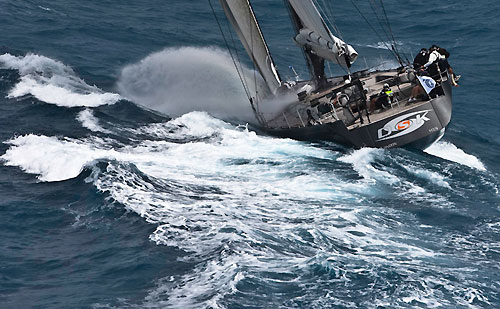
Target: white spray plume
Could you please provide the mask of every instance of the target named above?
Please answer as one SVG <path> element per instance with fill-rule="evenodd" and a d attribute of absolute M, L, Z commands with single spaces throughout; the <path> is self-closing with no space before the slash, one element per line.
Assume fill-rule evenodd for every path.
<path fill-rule="evenodd" d="M 212 47 L 181 47 L 179 48 L 168 48 L 164 50 L 150 55 L 137 63 L 126 66 L 122 71 L 117 85 L 120 93 L 131 100 L 148 108 L 173 116 L 178 116 L 193 111 L 205 111 L 216 117 L 228 120 L 236 120 L 256 123 L 252 109 L 230 55 L 226 52 L 220 49 Z M 255 80 L 257 84 L 258 90 L 261 95 L 265 90 L 264 83 L 258 72 L 255 76 L 253 71 L 243 67 L 243 75 L 251 93 L 255 94 Z"/>

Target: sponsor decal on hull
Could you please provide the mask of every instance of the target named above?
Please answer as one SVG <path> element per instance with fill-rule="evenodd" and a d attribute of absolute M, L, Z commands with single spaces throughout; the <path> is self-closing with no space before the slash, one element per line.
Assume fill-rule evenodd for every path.
<path fill-rule="evenodd" d="M 383 127 L 378 130 L 378 141 L 382 141 L 391 139 L 403 136 L 413 132 L 417 130 L 425 124 L 425 122 L 431 120 L 425 116 L 432 110 L 423 110 L 420 111 L 409 113 L 398 117 L 386 123 Z"/>

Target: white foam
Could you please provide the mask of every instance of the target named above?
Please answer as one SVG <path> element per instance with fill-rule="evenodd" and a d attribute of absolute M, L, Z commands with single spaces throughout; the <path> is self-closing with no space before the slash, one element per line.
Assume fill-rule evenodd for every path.
<path fill-rule="evenodd" d="M 46 7 L 40 6 L 37 7 L 39 8 L 46 11 L 52 11 L 52 9 Z"/>
<path fill-rule="evenodd" d="M 445 177 L 436 172 L 431 171 L 426 169 L 419 168 L 414 166 L 404 166 L 407 171 L 413 174 L 418 177 L 428 180 L 437 185 L 448 189 L 452 189 L 451 188 Z"/>
<path fill-rule="evenodd" d="M 77 114 L 77 120 L 81 122 L 83 127 L 84 127 L 94 132 L 97 132 L 110 133 L 110 131 L 103 128 L 99 125 L 99 121 L 94 115 L 91 109 L 86 109 Z"/>
<path fill-rule="evenodd" d="M 180 308 L 212 308 L 216 309 L 221 308 L 225 308 L 225 306 L 219 305 L 219 301 L 225 296 L 237 292 L 236 284 L 242 280 L 244 276 L 239 270 L 239 258 L 234 256 L 229 256 L 218 261 L 213 260 L 198 266 L 197 271 L 181 278 L 177 278 L 177 285 L 173 289 L 169 283 L 150 292 L 146 299 L 145 307 L 157 307 L 161 304 L 161 307 Z M 165 301 L 160 300 L 167 294 L 169 300 Z M 219 291 L 214 295 L 213 290 Z"/>
<path fill-rule="evenodd" d="M 84 166 L 92 166 L 93 173 L 87 180 L 120 204 L 157 226 L 150 239 L 159 245 L 173 246 L 186 252 L 182 259 L 196 266 L 177 277 L 160 280 L 144 301 L 144 307 L 173 307 L 177 308 L 224 307 L 225 297 L 236 292 L 238 283 L 247 280 L 259 280 L 260 285 L 277 284 L 295 285 L 303 292 L 299 300 L 303 304 L 310 304 L 319 299 L 317 293 L 295 283 L 323 286 L 320 280 L 333 280 L 330 275 L 311 279 L 311 267 L 324 267 L 332 270 L 345 285 L 361 274 L 370 280 L 370 272 L 387 269 L 413 281 L 420 280 L 422 272 L 429 272 L 429 260 L 443 253 L 426 247 L 414 229 L 408 231 L 400 221 L 412 222 L 413 217 L 399 210 L 383 207 L 370 208 L 361 198 L 370 196 L 366 191 L 366 182 L 377 181 L 392 183 L 397 178 L 376 163 L 390 158 L 387 151 L 378 149 L 361 149 L 339 158 L 337 153 L 292 140 L 263 137 L 244 129 L 237 129 L 204 113 L 194 112 L 162 124 L 148 125 L 136 130 L 138 134 L 149 134 L 154 137 L 185 138 L 193 137 L 192 142 L 170 143 L 164 140 L 144 140 L 138 145 L 112 149 L 105 140 L 72 139 L 30 135 L 13 138 L 3 159 L 7 165 L 18 166 L 29 173 L 36 173 L 47 182 L 76 177 Z M 404 296 L 409 303 L 414 299 L 429 305 L 439 302 L 436 292 L 416 284 L 389 296 L 393 304 L 401 304 L 395 298 Z M 363 178 L 358 193 L 352 194 L 353 183 L 347 183 L 336 175 L 336 159 L 352 165 Z M 342 304 L 346 301 L 332 293 L 316 304 Z M 105 168 L 91 163 L 100 158 L 109 161 Z M 261 274 L 283 274 L 282 280 Z M 456 281 L 444 281 L 453 288 L 460 286 Z M 318 162 L 324 163 L 324 169 L 318 168 Z"/>
<path fill-rule="evenodd" d="M 423 151 L 429 154 L 451 161 L 473 168 L 477 169 L 481 171 L 486 171 L 486 168 L 482 162 L 476 157 L 472 155 L 466 153 L 454 145 L 448 142 L 442 141 L 435 143 Z"/>
<path fill-rule="evenodd" d="M 342 162 L 352 164 L 354 168 L 362 178 L 363 177 L 365 180 L 373 182 L 376 180 L 382 181 L 388 184 L 395 184 L 400 180 L 395 176 L 386 171 L 375 168 L 372 164 L 375 159 L 384 156 L 385 151 L 381 149 L 369 148 L 362 148 L 352 152 L 349 154 L 339 158 L 338 160 Z"/>
<path fill-rule="evenodd" d="M 71 68 L 58 61 L 42 56 L 31 54 L 17 57 L 9 54 L 4 54 L 0 56 L 0 67 L 4 68 L 15 69 L 19 71 L 21 79 L 8 94 L 8 98 L 15 98 L 27 95 L 32 95 L 43 102 L 65 107 L 85 106 L 92 107 L 115 103 L 122 98 L 117 94 L 104 92 L 95 86 L 90 86 L 77 76 Z"/>
<path fill-rule="evenodd" d="M 274 157 L 275 160 L 284 162 L 292 158 L 300 158 L 304 156 L 329 157 L 328 151 L 310 147 L 305 147 L 298 142 L 290 140 L 279 140 L 258 136 L 253 132 L 236 130 L 231 126 L 204 113 L 195 113 L 188 114 L 164 124 L 165 128 L 164 133 L 183 137 L 188 136 L 202 137 L 215 135 L 221 138 L 217 143 L 204 142 L 177 144 L 160 141 L 144 141 L 138 147 L 127 147 L 117 150 L 104 149 L 96 140 L 84 140 L 62 139 L 54 137 L 38 136 L 32 134 L 15 138 L 8 142 L 11 146 L 2 158 L 7 161 L 9 165 L 19 166 L 28 172 L 40 174 L 42 180 L 51 181 L 67 179 L 77 176 L 85 164 L 99 158 L 110 158 L 118 160 L 130 161 L 142 167 L 147 172 L 157 176 L 168 176 L 176 179 L 200 173 L 217 173 L 226 160 L 239 159 L 256 160 L 267 157 Z M 170 133 L 169 129 L 175 124 L 181 127 L 174 133 Z M 66 161 L 74 167 L 58 164 L 59 160 Z M 138 130 L 143 132 L 148 130 L 149 126 Z M 158 135 L 158 125 L 154 132 Z M 228 169 L 229 174 L 235 170 Z M 185 174 L 179 173 L 185 170 Z M 283 182 L 283 186 L 289 185 Z"/>
<path fill-rule="evenodd" d="M 31 134 L 14 138 L 7 143 L 12 145 L 1 158 L 6 161 L 5 165 L 12 166 L 17 166 L 28 173 L 38 174 L 40 180 L 47 181 L 59 181 L 69 179 L 77 176 L 86 164 L 98 158 L 104 158 L 109 157 L 113 152 L 112 150 L 106 151 L 92 148 L 92 146 L 80 141 L 72 140 L 63 140 L 53 137 L 40 136 Z"/>
<path fill-rule="evenodd" d="M 127 66 L 122 70 L 118 83 L 118 89 L 121 94 L 135 102 L 150 108 L 170 115 L 177 116 L 193 111 L 205 111 L 219 118 L 226 119 L 237 119 L 249 122 L 255 122 L 252 110 L 231 57 L 228 53 L 218 48 L 180 47 L 182 48 L 168 48 L 162 51 L 149 55 L 138 63 Z M 255 94 L 254 73 L 243 67 L 244 73 L 252 94 Z M 265 94 L 262 79 L 256 74 L 260 94 Z"/>

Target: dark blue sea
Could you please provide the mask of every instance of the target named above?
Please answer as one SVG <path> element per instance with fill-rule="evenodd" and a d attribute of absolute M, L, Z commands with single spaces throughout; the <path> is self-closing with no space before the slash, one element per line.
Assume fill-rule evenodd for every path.
<path fill-rule="evenodd" d="M 444 138 L 423 152 L 404 149 L 355 149 L 327 142 L 303 142 L 267 136 L 256 129 L 250 107 L 208 0 L 132 0 L 0 0 L 0 308 L 500 308 L 500 87 L 498 69 L 500 65 L 500 2 L 495 0 L 465 1 L 405 1 L 387 0 L 383 2 L 398 49 L 411 59 L 421 48 L 436 44 L 450 51 L 450 63 L 462 78 L 453 95 L 453 116 Z M 398 67 L 381 37 L 376 34 L 349 1 L 317 0 L 360 56 L 354 69 Z M 291 64 L 302 78 L 309 78 L 302 54 L 291 39 L 294 34 L 282 1 L 254 0 L 253 5 L 281 76 L 292 79 Z M 236 48 L 246 70 L 252 73 L 252 65 L 236 38 L 227 36 L 230 48 Z M 374 27 L 380 24 L 368 1 L 354 1 Z M 224 32 L 229 30 L 217 0 L 211 0 Z M 345 74 L 332 64 L 332 74 Z"/>

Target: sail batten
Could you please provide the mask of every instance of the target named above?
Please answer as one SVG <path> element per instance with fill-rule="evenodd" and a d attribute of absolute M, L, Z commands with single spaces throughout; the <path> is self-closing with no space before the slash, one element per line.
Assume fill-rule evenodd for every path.
<path fill-rule="evenodd" d="M 261 31 L 252 8 L 248 0 L 219 0 L 229 21 L 230 21 L 245 49 L 265 81 L 270 91 L 275 94 L 282 83 L 279 75 Z"/>

